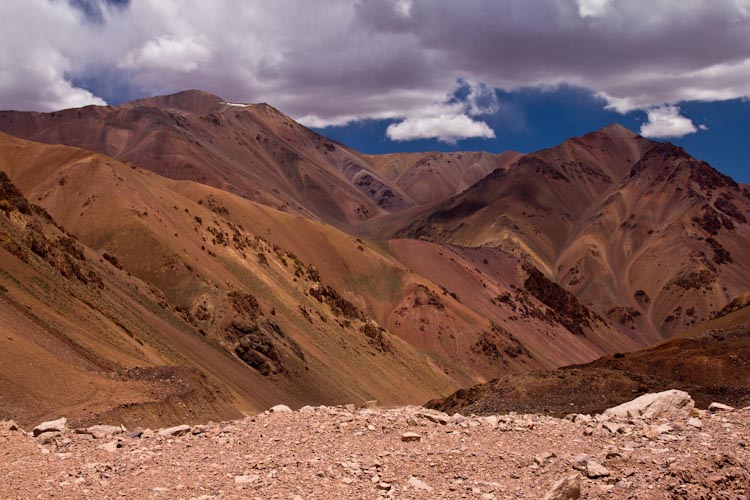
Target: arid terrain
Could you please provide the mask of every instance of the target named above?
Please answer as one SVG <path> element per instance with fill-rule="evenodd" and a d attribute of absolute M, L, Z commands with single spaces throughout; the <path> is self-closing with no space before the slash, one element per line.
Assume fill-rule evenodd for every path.
<path fill-rule="evenodd" d="M 676 391 L 646 405 L 628 404 L 629 417 L 616 412 L 593 416 L 572 413 L 566 419 L 520 414 L 480 417 L 453 415 L 415 407 L 388 409 L 373 407 L 305 407 L 293 413 L 286 406 L 236 421 L 155 430 L 101 426 L 73 430 L 56 421 L 25 433 L 9 422 L 0 422 L 0 473 L 3 478 L 1 498 L 157 498 L 170 499 L 299 498 L 311 499 L 356 498 L 470 498 L 493 499 L 520 498 L 554 500 L 583 498 L 630 499 L 688 499 L 705 498 L 746 500 L 750 492 L 750 408 L 736 410 L 715 404 L 710 411 L 696 410 L 688 394 Z"/>
<path fill-rule="evenodd" d="M 750 281 L 750 190 L 669 143 L 653 142 L 616 124 L 535 153 L 422 153 L 366 155 L 314 133 L 266 104 L 240 105 L 203 92 L 190 91 L 113 106 L 94 106 L 51 113 L 0 112 L 0 165 L 0 417 L 27 428 L 64 416 L 70 429 L 102 424 L 138 429 L 234 420 L 173 441 L 127 438 L 111 457 L 159 456 L 187 452 L 185 467 L 217 452 L 206 439 L 229 425 L 227 457 L 239 465 L 246 453 L 258 460 L 265 445 L 278 445 L 281 463 L 291 468 L 296 442 L 315 447 L 308 425 L 331 427 L 343 441 L 321 451 L 321 464 L 364 447 L 362 469 L 375 467 L 376 453 L 390 453 L 393 478 L 342 481 L 340 476 L 299 461 L 300 497 L 317 496 L 323 480 L 343 497 L 408 491 L 409 473 L 423 479 L 444 497 L 471 487 L 499 498 L 542 494 L 569 469 L 569 455 L 604 452 L 606 434 L 578 443 L 571 423 L 553 419 L 573 412 L 594 414 L 642 394 L 673 389 L 688 390 L 701 410 L 715 400 L 740 408 L 750 405 L 749 285 Z M 425 463 L 412 470 L 400 466 L 407 448 L 397 438 L 410 406 L 423 404 L 454 414 L 534 414 L 527 418 L 559 427 L 567 447 L 552 463 L 524 469 L 549 446 L 543 433 L 534 435 L 525 454 L 495 481 L 487 464 L 495 448 L 512 455 L 513 433 L 481 433 L 482 420 L 470 419 L 466 426 L 430 428 L 436 446 L 423 449 Z M 145 493 L 186 497 L 243 495 L 233 476 L 283 474 L 277 464 L 257 474 L 224 462 L 203 479 L 210 491 L 175 491 L 195 478 L 143 484 Z M 72 434 L 43 458 L 59 477 L 86 453 L 101 454 L 100 443 Z M 353 413 L 339 409 L 241 419 L 276 405 L 327 407 L 376 399 L 384 408 Z M 616 481 L 584 481 L 587 495 L 624 495 L 644 486 L 620 469 Z M 448 453 L 457 448 L 472 473 L 434 474 L 450 465 Z M 369 450 L 370 425 L 394 442 Z M 38 444 L 17 433 L 6 437 L 30 454 Z M 707 425 L 745 425 L 741 411 Z M 57 488 L 65 479 L 42 486 L 18 479 L 18 488 Z M 703 435 L 687 433 L 673 443 L 688 446 Z M 99 470 L 98 488 L 117 476 Z M 283 493 L 271 482 L 259 497 Z M 137 470 L 120 462 L 123 479 Z M 678 487 L 660 478 L 654 488 Z M 467 451 L 475 439 L 483 452 Z M 478 484 L 502 483 L 491 491 Z M 319 446 L 333 438 L 321 432 Z"/>

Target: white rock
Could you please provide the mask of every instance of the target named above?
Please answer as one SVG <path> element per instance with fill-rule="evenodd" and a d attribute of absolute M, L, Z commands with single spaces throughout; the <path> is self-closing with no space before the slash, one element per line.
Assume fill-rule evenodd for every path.
<path fill-rule="evenodd" d="M 702 429 L 703 427 L 703 422 L 700 421 L 700 419 L 694 417 L 690 417 L 688 420 L 688 424 L 690 427 L 694 427 L 697 429 Z"/>
<path fill-rule="evenodd" d="M 441 425 L 445 425 L 449 423 L 452 419 L 446 414 L 438 411 L 432 410 L 422 411 L 415 413 L 416 417 L 425 419 L 432 422 L 437 423 Z"/>
<path fill-rule="evenodd" d="M 245 475 L 235 476 L 234 480 L 236 484 L 251 484 L 259 480 L 259 475 L 253 474 L 249 475 Z"/>
<path fill-rule="evenodd" d="M 409 486 L 415 489 L 425 491 L 432 491 L 433 488 L 423 481 L 414 476 L 411 476 L 408 482 Z"/>
<path fill-rule="evenodd" d="M 543 500 L 575 500 L 580 498 L 581 494 L 580 475 L 576 473 L 562 479 L 555 483 L 549 492 L 544 496 Z"/>
<path fill-rule="evenodd" d="M 590 415 L 584 414 L 578 414 L 574 416 L 573 422 L 579 424 L 584 424 L 588 423 L 592 421 L 592 417 Z"/>
<path fill-rule="evenodd" d="M 688 416 L 694 407 L 694 401 L 687 392 L 678 390 L 669 390 L 665 392 L 645 394 L 633 400 L 612 408 L 605 410 L 604 415 L 609 416 L 629 418 L 630 417 L 680 419 Z"/>
<path fill-rule="evenodd" d="M 157 435 L 161 437 L 173 437 L 185 435 L 191 431 L 191 426 L 184 424 L 182 425 L 176 426 L 159 430 Z"/>
<path fill-rule="evenodd" d="M 89 427 L 84 430 L 76 430 L 76 433 L 83 433 L 92 435 L 96 439 L 100 439 L 108 437 L 114 435 L 122 433 L 123 431 L 122 427 L 118 426 L 104 425 L 95 425 Z"/>
<path fill-rule="evenodd" d="M 609 476 L 610 472 L 602 465 L 595 461 L 589 461 L 586 467 L 586 474 L 588 478 L 593 479 Z"/>
<path fill-rule="evenodd" d="M 112 441 L 99 446 L 99 448 L 109 452 L 116 452 L 121 446 L 121 444 L 116 441 Z"/>
<path fill-rule="evenodd" d="M 280 404 L 276 405 L 268 410 L 272 413 L 292 413 L 292 412 L 291 408 L 286 405 Z"/>
<path fill-rule="evenodd" d="M 41 434 L 48 432 L 60 432 L 66 429 L 67 423 L 67 419 L 63 417 L 59 419 L 51 421 L 44 422 L 35 427 L 32 432 L 34 436 L 38 436 Z"/>
<path fill-rule="evenodd" d="M 732 411 L 736 408 L 721 403 L 715 402 L 713 402 L 709 405 L 708 410 L 712 412 L 725 411 Z"/>
<path fill-rule="evenodd" d="M 499 417 L 492 415 L 494 416 L 479 417 L 478 419 L 486 425 L 492 428 L 496 428 L 498 425 L 499 421 Z"/>
<path fill-rule="evenodd" d="M 420 441 L 422 437 L 418 434 L 414 432 L 407 432 L 403 434 L 402 433 L 401 440 L 404 442 L 413 442 Z"/>

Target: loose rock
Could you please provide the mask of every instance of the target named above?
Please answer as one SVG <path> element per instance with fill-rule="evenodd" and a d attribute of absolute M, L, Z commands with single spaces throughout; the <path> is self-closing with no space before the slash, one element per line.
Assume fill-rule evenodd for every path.
<path fill-rule="evenodd" d="M 175 437 L 184 435 L 189 433 L 192 428 L 188 425 L 183 424 L 183 425 L 176 426 L 159 430 L 157 435 L 161 437 Z"/>
<path fill-rule="evenodd" d="M 290 407 L 286 405 L 280 404 L 276 405 L 268 410 L 272 413 L 292 413 L 292 411 Z"/>
<path fill-rule="evenodd" d="M 663 391 L 665 392 L 645 394 L 633 400 L 612 408 L 605 410 L 604 415 L 611 417 L 639 417 L 647 419 L 663 418 L 674 419 L 687 418 L 694 407 L 694 401 L 687 392 L 676 390 Z"/>
<path fill-rule="evenodd" d="M 41 423 L 34 428 L 32 432 L 34 436 L 38 436 L 41 434 L 49 432 L 61 432 L 66 429 L 67 419 L 63 417 L 59 419 L 45 422 Z"/>
<path fill-rule="evenodd" d="M 575 500 L 581 497 L 580 474 L 573 474 L 558 481 L 544 497 L 543 500 Z"/>
<path fill-rule="evenodd" d="M 402 434 L 401 439 L 404 442 L 413 442 L 420 441 L 422 437 L 418 434 L 414 432 L 407 432 Z"/>

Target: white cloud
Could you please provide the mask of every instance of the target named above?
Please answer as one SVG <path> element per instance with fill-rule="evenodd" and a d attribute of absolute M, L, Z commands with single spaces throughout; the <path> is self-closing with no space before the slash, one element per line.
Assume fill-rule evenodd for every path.
<path fill-rule="evenodd" d="M 750 96 L 750 6 L 749 0 L 684 0 L 677 9 L 673 0 L 463 0 L 332 0 L 322 3 L 305 0 L 244 0 L 132 0 L 126 8 L 114 8 L 103 0 L 89 0 L 101 9 L 101 23 L 87 21 L 71 3 L 63 0 L 3 0 L 0 4 L 0 108 L 48 109 L 103 101 L 94 94 L 111 95 L 106 89 L 124 86 L 139 94 L 165 93 L 198 87 L 234 102 L 268 102 L 294 117 L 304 117 L 310 124 L 340 124 L 359 119 L 430 116 L 427 111 L 455 89 L 456 77 L 509 91 L 525 87 L 548 88 L 563 84 L 585 87 L 605 98 L 609 107 L 621 112 L 649 109 L 690 100 L 712 101 Z M 474 118 L 498 109 L 487 90 L 480 85 L 461 114 Z M 83 87 L 82 81 L 96 82 L 92 92 Z"/>
<path fill-rule="evenodd" d="M 405 141 L 419 139 L 435 138 L 441 141 L 454 144 L 460 139 L 479 137 L 480 138 L 495 138 L 494 131 L 484 122 L 474 120 L 464 114 L 443 113 L 435 115 L 408 117 L 399 123 L 391 124 L 387 129 L 386 134 L 389 139 L 396 141 Z"/>
<path fill-rule="evenodd" d="M 612 2 L 612 0 L 577 0 L 578 6 L 578 12 L 581 17 L 599 17 L 604 15 Z"/>
<path fill-rule="evenodd" d="M 405 19 L 410 18 L 412 14 L 413 4 L 413 0 L 393 0 L 393 8 L 396 15 Z"/>
<path fill-rule="evenodd" d="M 128 52 L 118 63 L 119 68 L 131 70 L 148 69 L 157 69 L 187 73 L 196 70 L 202 62 L 208 60 L 211 54 L 211 50 L 195 37 L 175 38 L 164 35 L 147 42 L 139 49 Z"/>
<path fill-rule="evenodd" d="M 76 86 L 69 75 L 73 75 L 80 69 L 74 48 L 79 45 L 75 35 L 86 30 L 81 25 L 79 16 L 64 2 L 47 2 L 43 0 L 29 0 L 28 2 L 12 1 L 0 1 L 0 108 L 7 109 L 49 111 L 59 109 L 77 107 L 93 104 L 102 105 L 106 103 L 86 89 Z"/>
<path fill-rule="evenodd" d="M 469 90 L 466 100 L 467 113 L 471 116 L 489 115 L 497 113 L 500 109 L 500 104 L 495 89 L 483 83 L 467 82 L 466 84 Z"/>
<path fill-rule="evenodd" d="M 694 133 L 698 130 L 690 119 L 681 115 L 678 107 L 670 105 L 665 105 L 647 110 L 648 121 L 641 126 L 640 132 L 642 136 L 653 138 L 666 138 L 681 137 L 689 134 Z"/>

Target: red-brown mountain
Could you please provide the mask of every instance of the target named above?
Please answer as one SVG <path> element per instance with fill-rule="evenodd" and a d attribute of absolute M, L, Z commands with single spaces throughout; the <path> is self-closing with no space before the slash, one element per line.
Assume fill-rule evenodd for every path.
<path fill-rule="evenodd" d="M 505 170 L 496 171 L 463 192 L 413 218 L 395 235 L 469 247 L 495 247 L 504 249 L 533 264 L 603 316 L 642 333 L 647 338 L 669 336 L 706 319 L 750 287 L 750 191 L 675 145 L 650 141 L 615 124 L 582 137 L 571 139 L 556 147 L 525 155 Z"/>
<path fill-rule="evenodd" d="M 444 153 L 364 155 L 314 133 L 267 105 L 235 105 L 203 92 L 189 91 L 115 106 L 82 108 L 51 113 L 0 112 L 0 129 L 35 142 L 0 134 L 0 170 L 8 175 L 7 185 L 49 213 L 48 222 L 33 222 L 42 215 L 24 214 L 7 198 L 0 217 L 0 255 L 4 258 L 0 284 L 8 290 L 9 309 L 0 310 L 0 330 L 9 332 L 17 311 L 33 311 L 23 329 L 39 341 L 12 352 L 31 360 L 21 369 L 0 375 L 8 387 L 17 386 L 48 362 L 62 363 L 47 337 L 61 338 L 77 352 L 90 352 L 114 374 L 140 366 L 157 371 L 177 365 L 208 381 L 193 384 L 201 415 L 260 409 L 278 399 L 294 404 L 378 399 L 387 403 L 417 402 L 499 376 L 590 361 L 608 353 L 631 351 L 704 321 L 750 288 L 750 191 L 669 143 L 652 142 L 616 125 L 532 154 Z M 35 230 L 64 250 L 66 238 L 75 238 L 92 271 L 104 277 L 100 291 L 60 275 L 55 251 L 51 263 L 33 250 Z M 45 380 L 30 386 L 48 406 L 78 410 L 99 393 L 74 394 L 52 401 Z M 161 422 L 176 414 L 172 403 L 159 402 L 158 393 L 147 403 L 165 408 Z M 24 393 L 15 391 L 13 404 L 34 416 Z M 99 408 L 113 420 L 124 415 L 119 409 Z M 137 413 L 146 402 L 131 398 Z"/>
<path fill-rule="evenodd" d="M 387 155 L 380 157 L 364 155 L 311 131 L 267 104 L 230 104 L 215 96 L 201 91 L 186 91 L 177 94 L 137 100 L 118 106 L 92 106 L 49 113 L 18 112 L 10 111 L 0 112 L 0 130 L 33 141 L 74 146 L 98 152 L 124 162 L 133 164 L 173 179 L 196 181 L 226 190 L 280 210 L 317 219 L 341 228 L 350 229 L 363 220 L 422 204 L 440 201 L 466 188 L 495 169 L 504 166 L 518 155 L 480 153 Z"/>

